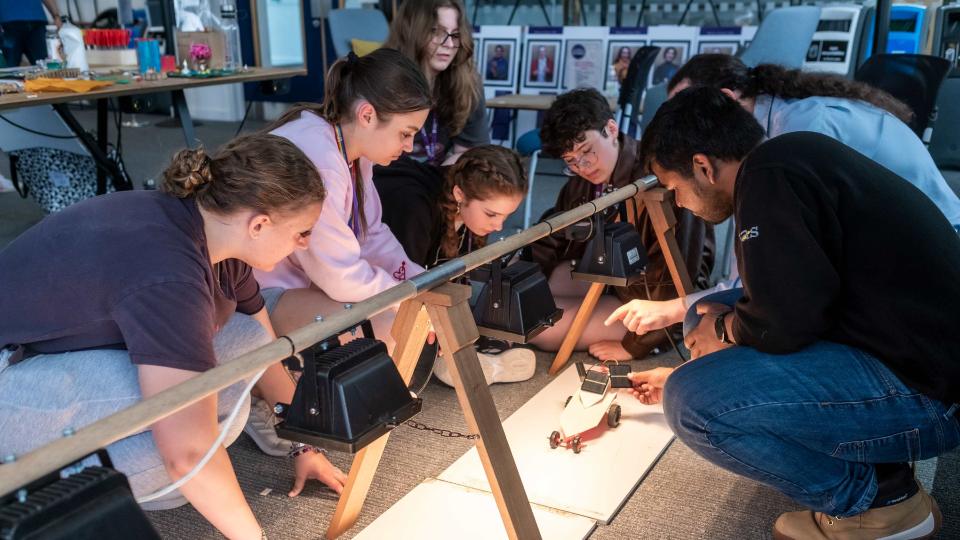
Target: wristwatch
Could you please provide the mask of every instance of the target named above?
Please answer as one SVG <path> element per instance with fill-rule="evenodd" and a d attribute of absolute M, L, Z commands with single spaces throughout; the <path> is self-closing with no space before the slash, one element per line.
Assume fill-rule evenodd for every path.
<path fill-rule="evenodd" d="M 728 344 L 735 344 L 733 340 L 728 336 L 725 323 L 725 317 L 728 312 L 720 315 L 715 319 L 715 334 L 718 340 L 723 343 Z"/>

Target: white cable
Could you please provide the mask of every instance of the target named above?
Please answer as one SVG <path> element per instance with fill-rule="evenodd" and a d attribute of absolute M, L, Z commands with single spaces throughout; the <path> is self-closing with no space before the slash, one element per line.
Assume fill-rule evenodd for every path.
<path fill-rule="evenodd" d="M 255 385 L 265 372 L 266 368 L 256 374 L 250 382 L 246 386 L 241 394 L 241 398 L 232 409 L 229 416 L 223 423 L 217 438 L 200 461 L 185 475 L 171 484 L 152 493 L 136 498 L 137 504 L 142 504 L 162 497 L 176 490 L 194 477 L 210 460 L 222 444 L 226 436 L 228 429 L 233 423 L 239 413 L 241 407 L 245 401 L 245 397 L 249 395 Z"/>

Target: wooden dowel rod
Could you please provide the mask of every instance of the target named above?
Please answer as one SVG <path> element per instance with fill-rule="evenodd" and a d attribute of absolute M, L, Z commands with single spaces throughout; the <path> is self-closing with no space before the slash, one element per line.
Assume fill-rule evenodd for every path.
<path fill-rule="evenodd" d="M 14 463 L 0 466 L 0 495 L 8 493 L 53 471 L 70 464 L 120 439 L 142 430 L 160 419 L 176 412 L 216 392 L 324 339 L 392 307 L 397 304 L 459 276 L 470 270 L 522 247 L 659 184 L 656 177 L 651 175 L 571 210 L 560 214 L 521 232 L 430 270 L 355 305 L 351 309 L 325 317 L 323 322 L 313 323 L 292 332 L 287 336 L 241 356 L 79 430 L 66 443 L 58 439 L 17 459 Z"/>

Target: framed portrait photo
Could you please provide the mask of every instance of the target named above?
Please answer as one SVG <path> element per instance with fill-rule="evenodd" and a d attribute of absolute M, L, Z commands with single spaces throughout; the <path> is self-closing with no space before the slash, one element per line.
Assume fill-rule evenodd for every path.
<path fill-rule="evenodd" d="M 527 45 L 527 53 L 524 60 L 525 70 L 524 84 L 529 87 L 557 88 L 560 80 L 560 70 L 561 40 L 528 40 Z"/>
<path fill-rule="evenodd" d="M 607 66 L 613 66 L 613 69 L 607 69 L 604 86 L 614 82 L 614 77 L 616 78 L 616 82 L 623 83 L 626 77 L 629 65 L 637 51 L 648 43 L 644 40 L 634 41 L 616 41 L 612 40 L 608 42 L 607 55 Z"/>
<path fill-rule="evenodd" d="M 517 43 L 515 39 L 497 39 L 489 38 L 484 40 L 482 48 L 482 55 L 483 61 L 480 65 L 484 86 L 505 87 L 511 87 L 516 85 L 517 57 Z"/>
<path fill-rule="evenodd" d="M 689 55 L 690 45 L 690 41 L 652 41 L 650 44 L 661 48 L 655 59 L 650 77 L 650 86 L 654 86 L 669 81 L 685 62 Z"/>

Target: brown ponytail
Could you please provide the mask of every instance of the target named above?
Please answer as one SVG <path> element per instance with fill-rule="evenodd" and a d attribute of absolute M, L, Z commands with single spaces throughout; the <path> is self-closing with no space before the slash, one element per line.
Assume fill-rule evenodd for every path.
<path fill-rule="evenodd" d="M 222 214 L 229 214 L 246 208 L 267 214 L 285 213 L 313 203 L 322 203 L 326 193 L 319 173 L 302 151 L 285 138 L 264 133 L 256 133 L 235 138 L 209 156 L 203 148 L 180 150 L 163 173 L 159 189 L 179 198 L 194 198 L 203 209 Z"/>
<path fill-rule="evenodd" d="M 397 50 L 381 48 L 359 58 L 353 53 L 336 61 L 329 69 L 326 75 L 324 100 L 322 104 L 308 103 L 297 103 L 263 131 L 269 132 L 299 118 L 303 112 L 310 112 L 333 124 L 350 122 L 355 103 L 359 100 L 367 100 L 373 107 L 380 122 L 387 122 L 394 114 L 403 114 L 430 109 L 432 105 L 429 86 L 420 69 Z M 354 177 L 354 191 L 357 195 L 361 233 L 365 236 L 367 228 L 364 206 L 366 195 L 359 172 Z"/>
<path fill-rule="evenodd" d="M 460 187 L 466 198 L 465 202 L 488 199 L 495 196 L 525 195 L 528 189 L 528 183 L 520 157 L 515 151 L 496 145 L 481 145 L 470 149 L 461 155 L 457 161 L 447 172 L 439 203 L 445 225 L 440 250 L 443 257 L 455 257 L 459 255 L 459 238 L 454 225 L 459 208 L 453 194 L 453 187 Z M 485 242 L 485 237 L 476 237 L 476 247 L 482 247 Z"/>
<path fill-rule="evenodd" d="M 889 112 L 908 125 L 915 114 L 909 107 L 886 92 L 866 84 L 850 80 L 840 75 L 824 73 L 810 73 L 773 64 L 762 64 L 752 68 L 747 67 L 739 58 L 722 54 L 701 54 L 693 57 L 671 78 L 667 88 L 671 91 L 684 80 L 688 80 L 691 86 L 707 86 L 715 88 L 726 88 L 740 92 L 743 97 L 753 97 L 764 94 L 787 99 L 801 99 L 814 96 L 842 98 L 863 101 Z"/>
<path fill-rule="evenodd" d="M 388 121 L 392 115 L 431 109 L 432 103 L 430 88 L 419 67 L 398 51 L 387 48 L 381 48 L 359 58 L 352 53 L 336 61 L 328 70 L 324 84 L 324 100 L 322 104 L 308 103 L 298 103 L 265 129 L 271 131 L 291 121 L 298 119 L 303 111 L 311 112 L 331 123 L 349 123 L 355 102 L 365 99 L 374 107 L 379 121 Z"/>

